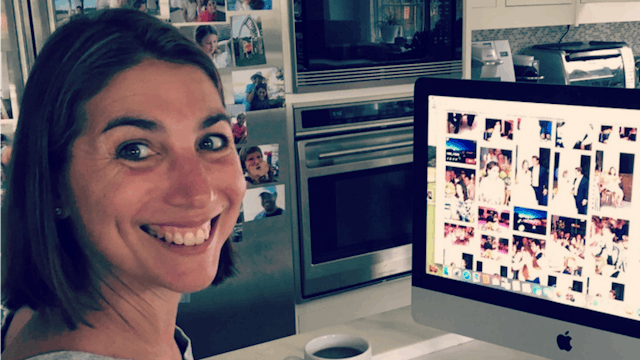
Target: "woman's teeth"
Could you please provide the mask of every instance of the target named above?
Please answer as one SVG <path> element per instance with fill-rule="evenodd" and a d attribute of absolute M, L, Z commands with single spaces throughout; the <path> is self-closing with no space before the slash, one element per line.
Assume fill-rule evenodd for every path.
<path fill-rule="evenodd" d="M 197 228 L 184 228 L 167 226 L 147 225 L 141 226 L 141 229 L 151 236 L 166 241 L 164 242 L 172 243 L 179 245 L 192 246 L 201 244 L 210 236 L 211 228 L 211 221 L 210 221 Z"/>

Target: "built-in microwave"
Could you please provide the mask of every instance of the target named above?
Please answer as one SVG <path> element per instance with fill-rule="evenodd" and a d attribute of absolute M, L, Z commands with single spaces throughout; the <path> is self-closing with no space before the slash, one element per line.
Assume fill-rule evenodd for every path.
<path fill-rule="evenodd" d="M 299 93 L 406 84 L 412 84 L 421 76 L 459 76 L 462 71 L 462 0 L 292 0 L 294 5 L 290 14 L 290 51 L 284 50 L 292 55 L 292 92 Z"/>

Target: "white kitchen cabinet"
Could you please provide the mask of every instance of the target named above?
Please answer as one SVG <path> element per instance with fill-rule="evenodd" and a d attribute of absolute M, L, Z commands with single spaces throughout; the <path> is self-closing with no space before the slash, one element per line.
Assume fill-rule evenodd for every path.
<path fill-rule="evenodd" d="M 640 0 L 633 1 L 625 0 L 576 0 L 581 2 L 576 5 L 576 24 L 602 23 L 615 22 L 640 21 Z"/>
<path fill-rule="evenodd" d="M 640 21 L 640 0 L 544 0 L 466 0 L 465 26 L 466 31 L 496 29 L 589 24 L 594 23 Z"/>
<path fill-rule="evenodd" d="M 575 0 L 496 0 L 496 6 L 490 7 L 477 7 L 473 5 L 476 0 L 467 0 L 467 9 L 465 21 L 468 31 L 479 30 L 545 26 L 555 26 L 560 25 L 573 24 L 575 19 Z"/>
<path fill-rule="evenodd" d="M 506 6 L 529 6 L 550 5 L 560 5 L 573 4 L 574 0 L 506 0 Z"/>
<path fill-rule="evenodd" d="M 610 3 L 629 2 L 638 2 L 638 0 L 580 0 L 580 3 L 586 4 L 587 3 Z"/>
<path fill-rule="evenodd" d="M 471 1 L 469 6 L 472 8 L 485 8 L 496 7 L 497 5 L 497 1 L 499 0 L 474 0 L 472 1 Z"/>

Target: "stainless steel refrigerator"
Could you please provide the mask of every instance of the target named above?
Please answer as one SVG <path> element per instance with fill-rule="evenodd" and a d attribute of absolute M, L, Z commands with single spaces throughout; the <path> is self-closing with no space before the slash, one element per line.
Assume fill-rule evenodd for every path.
<path fill-rule="evenodd" d="M 226 66 L 220 69 L 228 112 L 235 120 L 241 112 L 246 112 L 247 138 L 243 143 L 237 144 L 238 150 L 258 146 L 265 152 L 264 157 L 277 171 L 277 175 L 267 184 L 249 185 L 243 211 L 233 235 L 233 245 L 237 254 L 237 275 L 220 285 L 197 293 L 185 294 L 179 307 L 177 323 L 191 339 L 195 358 L 202 358 L 295 334 L 294 285 L 292 245 L 292 200 L 289 195 L 293 182 L 289 175 L 290 157 L 288 139 L 293 137 L 292 123 L 287 120 L 284 99 L 281 4 L 287 4 L 286 0 L 265 1 L 265 9 L 234 11 L 235 0 L 215 0 L 219 20 L 210 24 L 219 31 L 219 48 L 229 52 Z M 7 21 L 2 33 L 2 81 L 3 103 L 7 103 L 13 115 L 10 119 L 3 119 L 3 130 L 13 128 L 19 111 L 19 102 L 27 75 L 39 51 L 51 33 L 68 21 L 70 15 L 78 12 L 78 2 L 86 13 L 118 3 L 131 5 L 135 1 L 87 0 L 2 0 L 2 12 Z M 184 18 L 182 0 L 147 0 L 146 11 L 177 27 L 187 36 L 194 36 L 195 29 L 203 23 L 181 23 Z M 249 77 L 257 72 L 270 81 L 269 110 L 247 111 L 246 91 Z M 265 192 L 277 193 L 277 206 L 284 211 L 278 216 L 260 218 L 260 200 Z"/>

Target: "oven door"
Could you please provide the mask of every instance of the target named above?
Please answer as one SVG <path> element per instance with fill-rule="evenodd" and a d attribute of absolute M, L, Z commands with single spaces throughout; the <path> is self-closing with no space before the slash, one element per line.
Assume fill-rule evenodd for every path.
<path fill-rule="evenodd" d="M 413 128 L 374 131 L 362 133 L 301 141 L 297 142 L 299 183 L 302 283 L 302 295 L 306 298 L 411 271 L 412 235 L 412 162 Z"/>

